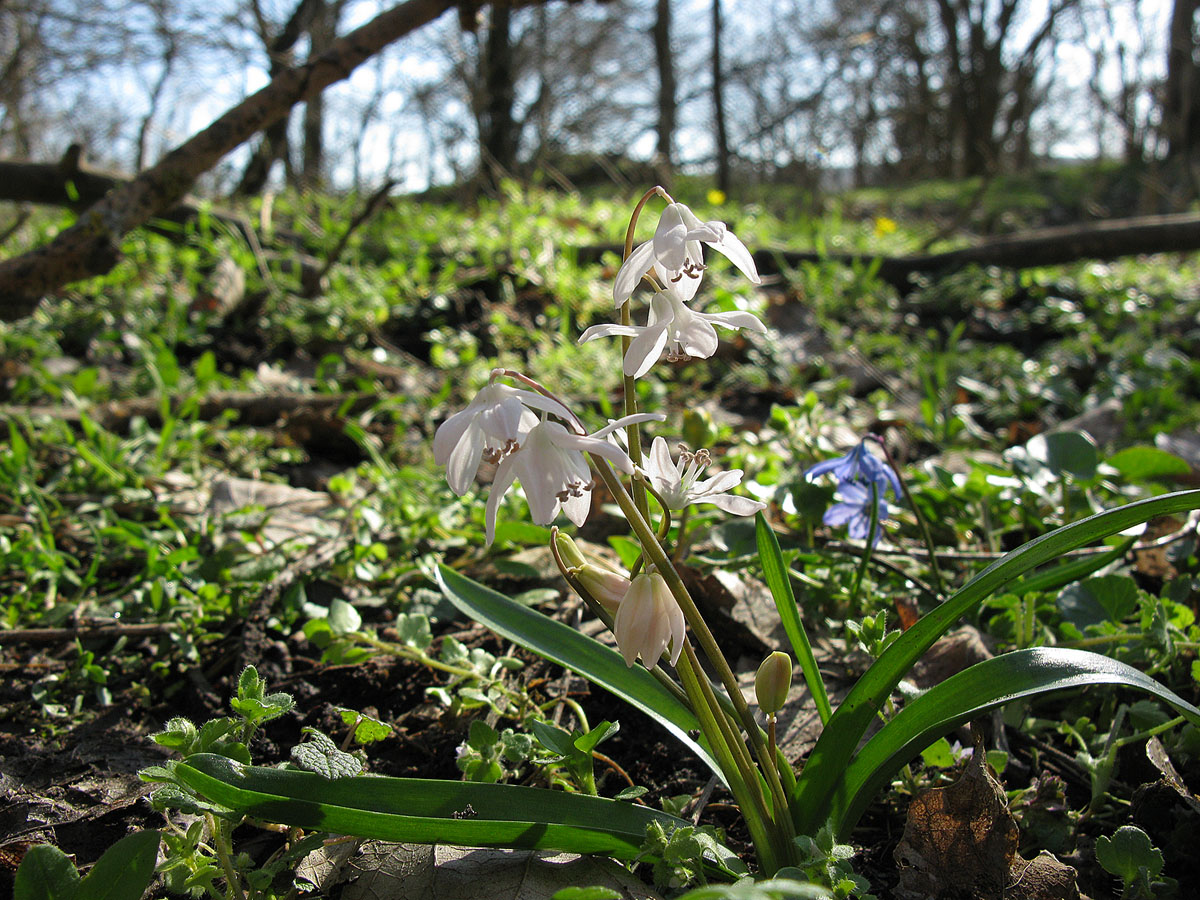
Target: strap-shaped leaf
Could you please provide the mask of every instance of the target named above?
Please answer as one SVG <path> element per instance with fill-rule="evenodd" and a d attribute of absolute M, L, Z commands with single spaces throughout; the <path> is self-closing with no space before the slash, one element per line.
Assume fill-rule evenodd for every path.
<path fill-rule="evenodd" d="M 583 853 L 601 853 L 629 859 L 637 854 L 649 823 L 657 821 L 670 828 L 690 823 L 643 806 L 608 799 L 524 786 L 368 776 L 328 779 L 309 772 L 245 766 L 221 756 L 197 753 L 175 767 L 177 778 L 204 797 L 264 821 L 396 842 L 449 843 L 469 846 L 560 850 Z"/>
<path fill-rule="evenodd" d="M 687 733 L 699 731 L 699 724 L 694 714 L 641 666 L 627 667 L 619 653 L 570 627 L 524 606 L 442 565 L 438 571 L 443 593 L 461 612 L 495 632 L 546 659 L 564 666 L 619 697 L 652 717 L 694 752 L 717 774 L 721 774 L 709 751 Z"/>
<path fill-rule="evenodd" d="M 801 618 L 799 608 L 792 590 L 787 569 L 776 536 L 760 511 L 756 516 L 756 538 L 760 561 L 766 582 L 771 592 L 781 620 L 816 706 L 822 725 L 831 718 L 831 707 L 827 692 Z"/>
<path fill-rule="evenodd" d="M 830 719 L 808 759 L 792 793 L 792 812 L 798 833 L 814 834 L 831 814 L 834 793 L 840 790 L 841 781 L 861 738 L 888 696 L 921 655 L 962 616 L 1015 578 L 1078 547 L 1086 545 L 1156 517 L 1200 508 L 1200 489 L 1168 494 L 1132 503 L 1062 527 L 1028 543 L 996 561 L 896 639 L 858 681 Z"/>
<path fill-rule="evenodd" d="M 972 718 L 996 706 L 1044 693 L 1104 684 L 1136 688 L 1158 697 L 1200 727 L 1200 710 L 1134 667 L 1099 654 L 1080 650 L 1043 647 L 1011 652 L 976 664 L 948 678 L 912 700 L 863 746 L 847 769 L 832 798 L 834 827 L 840 835 L 847 835 L 876 794 L 885 787 L 900 768 L 938 738 Z"/>

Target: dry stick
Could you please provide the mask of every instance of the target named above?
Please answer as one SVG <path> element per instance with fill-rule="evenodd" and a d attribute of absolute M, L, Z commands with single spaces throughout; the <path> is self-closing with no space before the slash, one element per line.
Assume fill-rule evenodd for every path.
<path fill-rule="evenodd" d="M 80 639 L 90 639 L 112 637 L 138 637 L 174 631 L 177 626 L 171 622 L 162 623 L 99 623 L 67 627 L 18 629 L 0 631 L 0 645 L 18 643 L 52 643 Z"/>
<path fill-rule="evenodd" d="M 391 191 L 398 184 L 394 179 L 390 179 L 368 199 L 364 207 L 351 221 L 339 240 L 336 246 L 317 274 L 312 284 L 319 287 L 320 283 L 337 263 L 344 252 L 350 238 L 365 223 L 370 220 L 387 199 Z"/>
<path fill-rule="evenodd" d="M 327 52 L 306 64 L 282 70 L 269 84 L 219 117 L 211 126 L 196 134 L 122 188 L 114 190 L 81 215 L 79 222 L 58 234 L 50 243 L 21 256 L 0 262 L 0 321 L 11 321 L 29 314 L 43 295 L 69 283 L 107 272 L 120 260 L 120 246 L 124 235 L 185 196 L 197 177 L 214 166 L 225 155 L 285 115 L 296 104 L 316 96 L 326 87 L 348 77 L 358 66 L 397 39 L 430 22 L 455 5 L 453 0 L 409 0 L 391 8 L 334 43 Z"/>

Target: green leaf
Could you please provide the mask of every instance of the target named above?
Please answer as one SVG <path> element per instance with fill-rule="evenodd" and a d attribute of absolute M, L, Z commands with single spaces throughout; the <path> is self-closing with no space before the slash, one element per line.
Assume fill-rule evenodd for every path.
<path fill-rule="evenodd" d="M 444 566 L 439 566 L 438 576 L 443 592 L 459 611 L 497 633 L 538 655 L 572 670 L 641 710 L 661 724 L 690 749 L 715 772 L 721 774 L 708 750 L 687 733 L 699 730 L 699 723 L 690 709 L 641 666 L 627 667 L 618 652 L 562 623 L 522 606 Z"/>
<path fill-rule="evenodd" d="M 1151 876 L 1159 874 L 1162 870 L 1164 863 L 1163 855 L 1143 830 L 1135 826 L 1122 826 L 1111 837 L 1101 836 L 1096 839 L 1095 852 L 1097 861 L 1108 873 L 1122 878 L 1124 884 L 1129 885 L 1138 879 L 1142 868 Z"/>
<path fill-rule="evenodd" d="M 958 620 L 1017 577 L 1076 548 L 1090 544 L 1155 517 L 1200 508 L 1200 489 L 1173 493 L 1138 501 L 1061 527 L 1026 544 L 994 562 L 896 639 L 860 678 L 827 723 L 791 792 L 793 816 L 798 833 L 815 833 L 831 814 L 835 794 L 844 791 L 840 781 L 863 735 L 898 683 L 927 649 Z"/>
<path fill-rule="evenodd" d="M 1100 460 L 1096 444 L 1090 436 L 1080 431 L 1063 431 L 1036 435 L 1027 442 L 1026 449 L 1030 457 L 1041 463 L 1057 475 L 1068 473 L 1078 480 L 1087 481 L 1095 476 Z"/>
<path fill-rule="evenodd" d="M 798 606 L 791 587 L 787 566 L 784 562 L 776 536 L 760 511 L 756 516 L 756 536 L 760 560 L 766 582 L 772 594 L 783 625 L 788 636 L 823 725 L 828 722 L 832 714 L 831 704 L 801 618 Z"/>
<path fill-rule="evenodd" d="M 118 841 L 105 852 L 79 884 L 76 894 L 78 900 L 140 900 L 154 877 L 160 838 L 158 831 L 144 831 L 128 835 Z"/>
<path fill-rule="evenodd" d="M 548 749 L 562 757 L 569 757 L 575 754 L 576 749 L 569 733 L 551 723 L 536 720 L 529 723 L 531 729 L 538 740 Z"/>
<path fill-rule="evenodd" d="M 623 894 L 611 888 L 600 886 L 592 886 L 590 887 L 569 887 L 558 890 L 553 895 L 551 900 L 621 900 Z"/>
<path fill-rule="evenodd" d="M 1059 594 L 1057 604 L 1063 618 L 1081 630 L 1089 626 L 1111 621 L 1119 623 L 1134 612 L 1138 608 L 1139 593 L 1136 585 L 1131 578 L 1122 574 L 1091 578 L 1079 583 L 1066 586 Z"/>
<path fill-rule="evenodd" d="M 332 632 L 336 635 L 340 635 L 356 633 L 360 629 L 362 622 L 360 614 L 351 604 L 339 598 L 331 600 L 327 619 Z"/>
<path fill-rule="evenodd" d="M 390 736 L 392 732 L 391 726 L 377 719 L 352 709 L 337 707 L 336 710 L 345 725 L 355 727 L 354 738 L 360 745 L 383 740 Z"/>
<path fill-rule="evenodd" d="M 937 738 L 978 715 L 1000 705 L 1045 693 L 1102 684 L 1136 688 L 1163 700 L 1195 724 L 1200 726 L 1200 710 L 1135 668 L 1102 655 L 1080 650 L 1041 647 L 1015 651 L 974 665 L 954 675 L 910 701 L 862 747 L 845 771 L 833 795 L 831 817 L 838 835 L 847 836 L 871 800 L 903 766 Z"/>
<path fill-rule="evenodd" d="M 669 829 L 688 826 L 688 822 L 642 806 L 601 798 L 525 786 L 367 776 L 328 780 L 312 773 L 240 765 L 217 755 L 199 754 L 176 767 L 180 779 L 200 795 L 262 820 L 318 830 L 397 842 L 448 843 L 468 846 L 558 850 L 632 858 L 638 854 L 648 825 L 654 821 Z"/>
<path fill-rule="evenodd" d="M 16 873 L 13 892 L 14 900 L 74 900 L 80 877 L 74 865 L 64 853 L 53 845 L 41 844 L 31 848 L 26 852 Z"/>
<path fill-rule="evenodd" d="M 1008 588 L 1008 592 L 1021 596 L 1034 592 L 1055 590 L 1092 574 L 1112 562 L 1123 557 L 1136 540 L 1137 536 L 1132 536 L 1105 552 L 1092 554 L 1076 559 L 1069 559 L 1029 576 L 1017 580 Z"/>
<path fill-rule="evenodd" d="M 1189 474 L 1190 466 L 1185 460 L 1173 454 L 1152 446 L 1140 445 L 1124 449 L 1107 459 L 1108 464 L 1119 471 L 1124 478 L 1130 481 L 1147 481 L 1173 478 Z"/>
<path fill-rule="evenodd" d="M 310 740 L 292 748 L 291 757 L 297 765 L 326 779 L 333 780 L 356 776 L 362 772 L 363 764 L 358 757 L 344 752 L 327 736 L 315 728 L 305 727 L 302 731 L 309 736 Z"/>

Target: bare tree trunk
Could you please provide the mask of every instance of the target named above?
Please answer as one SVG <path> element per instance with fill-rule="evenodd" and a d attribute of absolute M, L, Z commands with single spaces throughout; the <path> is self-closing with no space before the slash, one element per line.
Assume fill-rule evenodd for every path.
<path fill-rule="evenodd" d="M 325 109 L 324 94 L 320 93 L 306 101 L 302 129 L 303 138 L 302 149 L 303 153 L 300 175 L 300 187 L 311 190 L 319 190 L 324 186 L 326 179 L 325 165 L 324 118 Z M 310 55 L 314 58 L 326 52 L 334 43 L 343 4 L 340 0 L 318 0 L 307 30 L 310 37 Z"/>
<path fill-rule="evenodd" d="M 156 30 L 163 43 L 163 50 L 160 60 L 161 69 L 151 88 L 149 99 L 149 108 L 142 120 L 138 132 L 134 164 L 134 173 L 142 170 L 146 163 L 150 128 L 158 112 L 158 107 L 163 91 L 170 76 L 178 51 L 178 43 L 167 19 L 165 5 L 156 5 L 155 12 L 157 21 Z"/>
<path fill-rule="evenodd" d="M 237 105 L 122 188 L 113 191 L 83 214 L 78 223 L 60 232 L 51 242 L 26 254 L 0 262 L 0 322 L 27 316 L 43 295 L 66 284 L 109 271 L 120 260 L 120 244 L 125 234 L 148 220 L 157 211 L 173 204 L 189 191 L 196 178 L 217 163 L 226 154 L 275 121 L 286 115 L 293 105 L 313 97 L 329 85 L 348 77 L 358 66 L 392 42 L 435 19 L 454 5 L 453 0 L 409 0 L 389 9 L 335 43 L 327 53 L 300 66 L 283 70 L 266 86 Z"/>
<path fill-rule="evenodd" d="M 717 188 L 722 191 L 728 193 L 730 189 L 730 172 L 728 139 L 723 98 L 723 82 L 721 41 L 722 25 L 720 0 L 712 0 L 712 24 L 713 40 L 711 61 L 712 65 L 714 118 L 716 153 L 716 174 Z"/>
<path fill-rule="evenodd" d="M 267 183 L 271 169 L 276 160 L 288 157 L 288 129 L 289 115 L 285 115 L 265 129 L 260 140 L 244 170 L 242 177 L 234 192 L 234 196 L 252 196 L 260 193 Z M 321 0 L 299 0 L 283 29 L 272 39 L 268 34 L 266 21 L 260 22 L 260 36 L 265 44 L 270 62 L 269 72 L 272 78 L 291 64 L 291 52 L 299 39 L 305 32 Z"/>
<path fill-rule="evenodd" d="M 1200 0 L 1174 0 L 1168 38 L 1167 72 L 1163 113 L 1163 121 L 1169 144 L 1168 156 L 1177 160 L 1193 160 L 1200 152 L 1200 68 L 1197 64 L 1196 15 L 1200 8 Z"/>
<path fill-rule="evenodd" d="M 494 5 L 480 58 L 480 81 L 483 91 L 479 113 L 479 136 L 482 173 L 493 182 L 512 172 L 516 162 L 517 137 L 513 106 L 515 101 L 514 69 L 511 41 L 511 8 L 506 5 Z"/>
<path fill-rule="evenodd" d="M 670 43 L 671 29 L 671 0 L 657 0 L 657 14 L 652 30 L 659 81 L 658 104 L 657 141 L 655 155 L 660 167 L 668 173 L 673 169 L 675 158 L 673 150 L 673 142 L 677 121 L 676 81 Z"/>

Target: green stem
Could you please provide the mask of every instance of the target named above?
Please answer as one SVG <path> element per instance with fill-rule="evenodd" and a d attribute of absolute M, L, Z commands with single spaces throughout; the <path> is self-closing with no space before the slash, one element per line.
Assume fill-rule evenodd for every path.
<path fill-rule="evenodd" d="M 780 799 L 782 808 L 787 808 L 786 797 L 773 761 L 769 755 L 761 730 L 742 693 L 736 678 L 715 639 L 669 558 L 657 540 L 647 520 L 638 511 L 606 459 L 593 455 L 592 459 L 598 473 L 618 503 L 642 546 L 643 552 L 666 582 L 709 662 L 716 671 L 740 722 L 747 734 L 773 797 Z"/>
<path fill-rule="evenodd" d="M 238 875 L 232 864 L 230 841 L 225 820 L 219 820 L 211 813 L 205 813 L 206 822 L 213 839 L 214 848 L 226 878 L 227 884 L 226 896 L 232 900 L 245 900 L 245 895 Z"/>
<path fill-rule="evenodd" d="M 915 501 L 902 472 L 896 465 L 884 441 L 877 436 L 873 436 L 876 443 L 881 447 L 888 464 L 896 475 L 906 502 L 914 514 L 921 532 L 928 553 L 932 575 L 939 599 L 945 596 L 945 585 L 939 567 L 937 552 L 927 521 Z"/>
<path fill-rule="evenodd" d="M 878 518 L 879 490 L 877 481 L 872 480 L 870 484 L 870 509 L 869 526 L 867 532 L 865 549 L 856 572 L 849 602 L 849 609 L 855 610 L 862 582 L 871 557 L 875 542 L 876 531 L 878 527 Z"/>
<path fill-rule="evenodd" d="M 756 850 L 760 867 L 768 874 L 773 874 L 783 863 L 777 852 L 774 831 L 770 826 L 771 818 L 765 807 L 761 791 L 751 791 L 745 774 L 737 764 L 721 723 L 724 715 L 714 710 L 706 701 L 703 685 L 707 683 L 701 672 L 692 647 L 685 639 L 685 654 L 677 667 L 681 680 L 695 710 L 697 718 L 722 771 L 726 783 L 738 804 Z M 757 775 L 752 773 L 752 778 L 757 782 Z"/>

